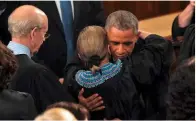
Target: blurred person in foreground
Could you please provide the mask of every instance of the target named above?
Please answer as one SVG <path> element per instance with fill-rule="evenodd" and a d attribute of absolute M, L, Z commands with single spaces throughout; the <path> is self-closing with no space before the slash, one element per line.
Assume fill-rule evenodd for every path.
<path fill-rule="evenodd" d="M 88 120 L 90 117 L 89 111 L 83 106 L 79 104 L 68 102 L 58 102 L 54 104 L 53 104 L 49 106 L 48 106 L 47 110 L 54 108 L 63 108 L 71 112 L 75 116 L 77 120 Z"/>
<path fill-rule="evenodd" d="M 170 81 L 168 89 L 167 108 L 167 120 L 194 120 L 195 118 L 195 57 L 191 57 L 191 58 L 185 60 L 180 64 L 172 75 L 170 79 Z"/>
<path fill-rule="evenodd" d="M 47 121 L 45 120 L 50 121 L 55 120 L 70 121 L 77 121 L 76 117 L 69 111 L 65 109 L 61 108 L 53 108 L 48 110 L 47 110 L 42 114 L 35 118 L 35 121 Z"/>

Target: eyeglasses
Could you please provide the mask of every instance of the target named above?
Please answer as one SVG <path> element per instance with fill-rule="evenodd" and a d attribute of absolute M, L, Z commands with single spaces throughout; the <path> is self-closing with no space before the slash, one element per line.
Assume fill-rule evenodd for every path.
<path fill-rule="evenodd" d="M 49 38 L 50 36 L 50 34 L 46 33 L 45 32 L 44 38 L 45 40 Z"/>
<path fill-rule="evenodd" d="M 44 35 L 44 41 L 50 37 L 50 34 L 46 33 Z M 43 29 L 42 28 L 38 26 L 34 26 L 36 27 L 33 27 L 33 30 L 35 28 L 39 30 Z"/>

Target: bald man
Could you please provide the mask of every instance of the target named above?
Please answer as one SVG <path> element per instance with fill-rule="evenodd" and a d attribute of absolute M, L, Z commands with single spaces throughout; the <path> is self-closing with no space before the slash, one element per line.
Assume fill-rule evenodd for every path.
<path fill-rule="evenodd" d="M 41 10 L 33 6 L 29 5 L 24 5 L 14 10 L 8 19 L 8 29 L 10 32 L 13 40 L 8 43 L 8 48 L 11 49 L 16 56 L 19 64 L 19 68 L 15 76 L 12 80 L 10 85 L 11 89 L 24 92 L 30 93 L 34 99 L 35 103 L 38 113 L 44 111 L 47 106 L 56 102 L 63 101 L 74 101 L 72 97 L 67 93 L 58 80 L 58 78 L 53 72 L 42 65 L 34 62 L 31 57 L 34 53 L 38 52 L 40 47 L 48 36 L 47 37 L 48 25 L 48 19 L 45 13 Z"/>

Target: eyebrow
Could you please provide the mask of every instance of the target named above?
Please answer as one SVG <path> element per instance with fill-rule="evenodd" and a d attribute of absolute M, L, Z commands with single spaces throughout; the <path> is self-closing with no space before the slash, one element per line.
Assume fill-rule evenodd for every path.
<path fill-rule="evenodd" d="M 113 40 L 108 41 L 114 43 L 123 43 L 121 44 L 129 43 L 133 43 L 133 41 L 129 41 L 121 42 Z"/>

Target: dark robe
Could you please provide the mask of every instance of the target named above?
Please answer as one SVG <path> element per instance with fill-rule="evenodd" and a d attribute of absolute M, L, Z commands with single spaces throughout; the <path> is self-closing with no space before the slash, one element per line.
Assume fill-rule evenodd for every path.
<path fill-rule="evenodd" d="M 191 56 L 195 56 L 195 24 L 193 24 L 189 26 L 186 30 L 184 34 L 184 40 L 181 45 L 180 50 L 179 56 L 177 62 L 178 60 L 178 64 L 187 59 L 191 57 Z"/>
<path fill-rule="evenodd" d="M 145 40 L 141 41 L 138 42 L 139 46 L 136 47 L 134 51 L 128 58 L 129 59 L 128 64 L 131 71 L 136 81 L 138 91 L 142 94 L 143 102 L 144 100 L 145 112 L 145 119 L 152 120 L 154 119 L 159 120 L 164 120 L 166 117 L 166 104 L 165 100 L 167 92 L 169 77 L 169 71 L 170 67 L 174 60 L 173 59 L 173 50 L 172 43 L 157 35 L 149 35 Z"/>
<path fill-rule="evenodd" d="M 37 114 L 33 99 L 31 95 L 26 93 L 16 91 L 12 90 L 4 89 L 0 91 L 0 120 L 33 120 L 37 115 Z"/>
<path fill-rule="evenodd" d="M 168 81 L 169 75 L 169 69 L 173 60 L 173 50 L 172 43 L 157 35 L 149 35 L 145 40 L 139 39 L 138 40 L 136 44 L 133 52 L 130 56 L 125 59 L 127 63 L 124 65 L 128 66 L 130 71 L 131 71 L 132 77 L 138 93 L 141 93 L 143 102 L 145 107 L 144 113 L 145 111 L 145 113 L 142 117 L 142 119 L 165 119 L 165 113 L 166 115 L 165 108 L 165 96 L 167 92 Z M 77 57 L 75 58 L 74 58 L 72 63 L 68 64 L 65 69 L 65 72 L 64 77 L 66 81 L 65 80 L 64 86 L 68 88 L 69 88 L 69 81 L 73 80 L 75 77 L 76 72 L 81 69 L 85 69 L 86 68 L 82 66 L 82 62 L 80 61 L 78 57 Z"/>
<path fill-rule="evenodd" d="M 45 110 L 47 106 L 56 102 L 63 101 L 74 101 L 72 97 L 63 87 L 58 80 L 57 76 L 51 71 L 45 67 L 41 65 L 36 63 L 27 56 L 27 55 L 22 54 L 20 55 L 16 55 L 19 65 L 19 69 L 18 69 L 16 74 L 12 80 L 10 84 L 11 89 L 23 92 L 26 92 L 31 94 L 35 101 L 35 103 L 38 113 L 40 113 Z"/>
<path fill-rule="evenodd" d="M 178 18 L 178 16 L 175 18 L 172 24 L 172 37 L 173 41 L 177 41 L 177 37 L 183 36 L 185 31 L 186 31 L 186 28 L 190 25 L 193 24 L 195 24 L 195 10 L 193 13 L 193 18 L 192 16 L 191 21 L 189 25 L 187 26 L 183 28 L 179 27 Z"/>
<path fill-rule="evenodd" d="M 72 79 L 69 84 L 68 90 L 76 97 L 81 89 L 82 88 L 84 88 L 84 97 L 88 97 L 96 93 L 97 93 L 103 98 L 104 104 L 106 108 L 104 110 L 91 112 L 91 120 L 102 120 L 105 118 L 109 120 L 111 120 L 115 118 L 118 118 L 122 120 L 136 120 L 141 119 L 141 115 L 142 107 L 141 103 L 140 98 L 133 80 L 132 79 L 129 69 L 119 60 L 118 59 L 117 63 L 110 63 L 110 67 L 109 69 L 107 64 L 101 69 L 102 73 L 98 72 L 95 74 L 99 76 L 101 75 L 101 78 L 97 80 L 92 80 L 90 81 L 85 79 L 87 78 L 89 79 L 93 78 L 93 76 L 88 78 L 88 76 L 82 75 L 86 78 L 82 78 L 77 80 L 73 78 Z M 93 75 L 91 72 L 89 74 Z M 83 71 L 86 72 L 88 71 Z M 85 85 L 87 86 L 82 86 Z"/>

